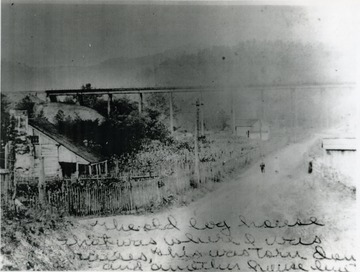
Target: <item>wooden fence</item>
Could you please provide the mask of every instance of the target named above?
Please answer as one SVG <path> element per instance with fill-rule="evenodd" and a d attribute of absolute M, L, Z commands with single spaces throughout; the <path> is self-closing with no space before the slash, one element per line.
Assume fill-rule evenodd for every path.
<path fill-rule="evenodd" d="M 150 175 L 142 176 L 112 177 L 104 177 L 100 178 L 92 177 L 81 178 L 77 180 L 48 180 L 45 187 L 47 207 L 53 212 L 58 212 L 73 216 L 104 215 L 148 211 L 163 205 L 166 205 L 180 195 L 191 189 L 193 185 L 191 181 L 194 179 L 194 168 L 193 164 L 181 162 L 174 166 L 172 174 L 167 176 L 163 175 L 159 176 Z M 200 182 L 197 186 L 203 186 L 210 182 L 219 182 L 224 172 L 246 164 L 250 161 L 246 153 L 243 156 L 220 162 L 200 162 Z M 17 183 L 17 198 L 27 207 L 35 208 L 39 207 L 38 184 L 30 179 L 28 183 L 22 182 Z"/>
<path fill-rule="evenodd" d="M 47 185 L 45 190 L 47 206 L 51 212 L 58 212 L 76 216 L 95 215 L 101 215 L 132 212 L 136 212 L 150 210 L 161 205 L 165 205 L 174 198 L 175 195 L 183 193 L 190 188 L 189 178 L 182 175 L 171 176 L 173 177 L 161 178 L 145 178 L 141 179 L 137 176 L 135 179 L 129 178 L 127 180 L 121 179 L 84 179 L 73 182 L 69 180 L 60 180 Z M 37 189 L 34 183 L 23 189 L 18 189 L 18 195 L 26 206 L 34 208 L 39 206 L 38 193 Z M 26 185 L 22 184 L 23 188 Z"/>
<path fill-rule="evenodd" d="M 52 179 L 46 180 L 45 194 L 46 196 L 46 206 L 53 212 L 59 212 L 68 215 L 80 216 L 95 215 L 104 215 L 148 211 L 163 205 L 166 205 L 189 190 L 194 186 L 195 171 L 194 164 L 190 159 L 176 161 L 168 165 L 164 165 L 156 171 L 147 171 L 148 174 L 135 171 L 120 175 L 101 177 L 90 176 L 84 177 L 74 180 L 64 180 Z M 231 151 L 222 153 L 212 160 L 202 161 L 199 164 L 200 179 L 196 186 L 206 186 L 206 184 L 221 181 L 224 174 L 228 173 L 237 168 L 241 168 L 250 163 L 254 156 L 258 156 L 258 150 L 254 148 L 242 150 L 236 153 Z M 36 177 L 27 179 L 20 179 L 15 183 L 16 189 L 16 197 L 27 207 L 35 208 L 39 207 L 39 194 L 38 185 L 39 179 Z"/>
<path fill-rule="evenodd" d="M 10 179 L 10 172 L 6 169 L 0 169 L 0 174 L 1 192 L 1 205 L 6 205 L 4 204 L 9 203 L 12 197 L 11 192 L 12 192 L 11 188 Z"/>

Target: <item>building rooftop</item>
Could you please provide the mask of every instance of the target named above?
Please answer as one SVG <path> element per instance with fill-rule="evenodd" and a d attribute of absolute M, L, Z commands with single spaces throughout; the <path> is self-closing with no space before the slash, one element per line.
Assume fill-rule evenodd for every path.
<path fill-rule="evenodd" d="M 55 126 L 45 119 L 29 119 L 28 124 L 34 128 L 38 130 L 47 136 L 60 144 L 77 155 L 90 163 L 94 163 L 101 162 L 107 159 L 90 148 L 80 145 L 76 143 L 72 140 L 64 135 L 60 134 Z"/>
<path fill-rule="evenodd" d="M 356 151 L 356 138 L 323 138 L 322 145 L 323 148 L 328 151 L 334 150 L 341 151 L 347 151 L 345 150 L 352 151 Z"/>

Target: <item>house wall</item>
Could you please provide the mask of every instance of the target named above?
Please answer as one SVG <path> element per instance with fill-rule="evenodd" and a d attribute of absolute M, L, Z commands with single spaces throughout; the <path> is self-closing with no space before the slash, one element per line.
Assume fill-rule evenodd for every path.
<path fill-rule="evenodd" d="M 248 138 L 253 139 L 257 139 L 268 140 L 269 138 L 269 132 L 267 131 L 263 131 L 260 135 L 260 132 L 258 131 L 255 132 L 253 131 L 250 132 L 250 137 Z"/>
<path fill-rule="evenodd" d="M 334 168 L 339 170 L 342 173 L 349 176 L 355 176 L 355 172 L 357 171 L 358 167 L 358 163 L 356 155 L 356 151 L 327 151 L 324 158 L 324 162 L 328 165 Z"/>
<path fill-rule="evenodd" d="M 58 150 L 59 144 L 39 131 L 30 126 L 29 126 L 27 135 L 32 136 L 39 136 L 39 144 L 34 145 L 30 144 L 34 147 L 33 149 L 32 156 L 34 161 L 33 168 L 33 176 L 37 176 L 40 171 L 40 158 L 44 156 L 44 168 L 45 176 L 55 176 L 62 177 L 62 173 L 58 158 L 59 158 L 59 152 Z"/>
<path fill-rule="evenodd" d="M 251 127 L 243 127 L 237 126 L 236 129 L 236 134 L 237 136 L 248 137 L 247 132 L 250 131 Z"/>
<path fill-rule="evenodd" d="M 264 140 L 268 140 L 269 138 L 269 124 L 263 121 L 260 124 L 260 121 L 258 120 L 251 126 L 236 126 L 236 134 L 237 136 L 248 137 L 247 133 L 249 130 L 249 138 L 254 139 L 260 139 L 260 129 L 261 131 L 261 138 Z"/>
<path fill-rule="evenodd" d="M 56 176 L 62 178 L 62 171 L 61 167 L 60 162 L 64 162 L 84 164 L 87 166 L 88 162 L 46 135 L 34 128 L 28 125 L 27 134 L 29 136 L 39 136 L 39 144 L 31 144 L 29 140 L 27 144 L 29 152 L 23 153 L 24 154 L 18 153 L 16 155 L 16 162 L 15 167 L 17 172 L 17 176 L 28 177 L 32 176 L 36 177 L 39 176 L 40 168 L 40 158 L 44 156 L 44 168 L 45 176 L 52 177 Z"/>
<path fill-rule="evenodd" d="M 262 131 L 263 132 L 269 132 L 269 125 L 265 122 L 261 122 L 261 125 L 259 121 L 258 121 L 251 127 L 251 131 L 255 132 L 259 132 L 260 130 L 260 126 Z"/>
<path fill-rule="evenodd" d="M 60 146 L 59 149 L 59 162 L 68 162 L 82 164 L 87 165 L 89 162 L 78 156 L 74 153 L 67 149 L 63 146 Z"/>
<path fill-rule="evenodd" d="M 269 138 L 269 126 L 266 122 L 262 122 L 258 121 L 251 127 L 250 132 L 250 136 L 249 138 L 253 139 L 257 139 L 268 140 Z M 261 134 L 260 132 L 261 129 Z"/>
<path fill-rule="evenodd" d="M 45 175 L 48 176 L 57 176 L 61 177 L 61 167 L 58 160 L 58 146 L 53 144 L 47 144 L 45 145 L 41 145 L 41 154 L 44 158 L 44 165 Z"/>

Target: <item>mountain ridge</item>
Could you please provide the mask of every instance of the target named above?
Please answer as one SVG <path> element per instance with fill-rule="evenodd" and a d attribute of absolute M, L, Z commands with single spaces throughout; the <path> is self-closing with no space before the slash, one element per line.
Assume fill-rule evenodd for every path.
<path fill-rule="evenodd" d="M 345 66 L 351 60 L 336 52 L 330 52 L 323 44 L 308 44 L 278 41 L 268 42 L 260 42 L 254 40 L 244 42 L 231 46 L 214 46 L 187 52 L 184 48 L 166 51 L 152 55 L 138 57 L 134 58 L 126 57 L 111 58 L 90 66 L 79 66 L 33 67 L 23 63 L 14 63 L 2 58 L 2 91 L 14 91 L 79 88 L 86 83 L 91 83 L 94 88 L 138 87 L 153 86 L 225 86 L 306 84 L 318 84 L 332 82 L 344 82 L 355 81 L 354 72 Z"/>

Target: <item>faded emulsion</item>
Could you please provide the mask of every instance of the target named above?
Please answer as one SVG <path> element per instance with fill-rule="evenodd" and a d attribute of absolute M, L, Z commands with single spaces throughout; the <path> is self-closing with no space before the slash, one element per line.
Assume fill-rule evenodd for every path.
<path fill-rule="evenodd" d="M 1 210 L 1 270 L 44 271 L 54 270 L 87 271 L 229 271 L 274 272 L 304 271 L 355 272 L 357 246 L 356 197 L 358 168 L 357 131 L 359 91 L 357 69 L 358 4 L 349 2 L 309 4 L 272 3 L 180 1 L 129 2 L 92 0 L 44 1 L 16 1 L 1 4 L 1 117 L 0 160 Z"/>

